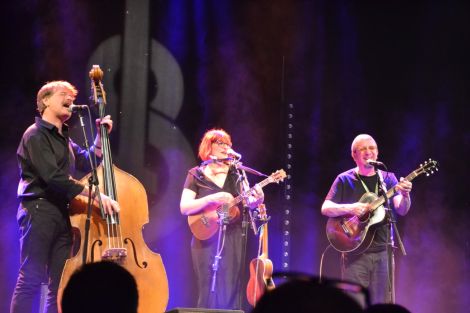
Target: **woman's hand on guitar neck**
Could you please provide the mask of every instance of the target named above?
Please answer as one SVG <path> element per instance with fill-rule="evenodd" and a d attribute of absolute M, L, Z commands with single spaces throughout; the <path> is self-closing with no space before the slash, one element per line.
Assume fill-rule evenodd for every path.
<path fill-rule="evenodd" d="M 264 202 L 264 194 L 262 188 L 257 184 L 252 188 L 252 192 L 250 195 L 247 199 L 247 205 L 252 209 L 254 209 Z"/>

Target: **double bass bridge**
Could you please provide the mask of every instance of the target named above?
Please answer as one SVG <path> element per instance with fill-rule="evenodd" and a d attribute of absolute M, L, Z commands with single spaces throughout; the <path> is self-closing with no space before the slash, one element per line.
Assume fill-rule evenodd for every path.
<path fill-rule="evenodd" d="M 104 250 L 102 254 L 102 258 L 103 260 L 112 261 L 118 261 L 122 259 L 123 258 L 127 257 L 127 249 L 125 248 L 111 248 Z"/>

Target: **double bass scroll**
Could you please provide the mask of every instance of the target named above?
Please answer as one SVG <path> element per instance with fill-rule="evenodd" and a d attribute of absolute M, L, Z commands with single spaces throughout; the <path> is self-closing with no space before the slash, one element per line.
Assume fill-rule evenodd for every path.
<path fill-rule="evenodd" d="M 86 215 L 87 197 L 79 196 L 70 203 L 71 223 L 75 233 L 79 233 L 80 244 L 77 253 L 66 262 L 59 287 L 58 298 L 59 305 L 64 288 L 73 272 L 83 264 L 83 258 L 88 263 L 106 260 L 118 263 L 130 272 L 136 280 L 139 296 L 139 302 L 138 313 L 165 312 L 169 297 L 168 282 L 164 266 L 160 255 L 150 250 L 143 239 L 142 230 L 143 226 L 149 222 L 147 195 L 143 185 L 134 177 L 115 166 L 112 161 L 110 143 L 107 129 L 101 125 L 100 130 L 102 145 L 102 163 L 97 169 L 97 176 L 104 193 L 119 203 L 121 211 L 110 215 L 101 213 L 97 207 L 93 209 L 87 245 L 87 255 L 83 257 Z M 102 83 L 103 73 L 98 65 L 94 65 L 90 74 L 94 102 L 99 106 L 100 119 L 105 116 L 106 98 Z M 80 181 L 85 185 L 90 174 Z"/>

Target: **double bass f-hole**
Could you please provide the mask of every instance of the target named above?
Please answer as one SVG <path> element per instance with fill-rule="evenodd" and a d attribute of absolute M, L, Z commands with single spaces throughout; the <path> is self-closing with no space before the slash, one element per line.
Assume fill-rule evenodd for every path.
<path fill-rule="evenodd" d="M 148 263 L 145 261 L 142 262 L 142 265 L 138 264 L 140 263 L 137 258 L 137 253 L 135 245 L 131 238 L 125 238 L 124 241 L 124 243 L 128 244 L 130 242 L 133 252 L 135 264 L 140 268 L 144 269 L 145 268 L 148 266 Z"/>

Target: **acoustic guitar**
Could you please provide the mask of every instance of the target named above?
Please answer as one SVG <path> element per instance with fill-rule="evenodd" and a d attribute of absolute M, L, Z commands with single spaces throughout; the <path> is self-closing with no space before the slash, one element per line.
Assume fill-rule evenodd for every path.
<path fill-rule="evenodd" d="M 251 260 L 249 270 L 250 268 L 250 277 L 246 289 L 247 299 L 250 304 L 254 307 L 260 298 L 265 292 L 267 290 L 271 290 L 275 288 L 275 284 L 272 278 L 273 268 L 273 264 L 268 255 L 268 218 L 266 212 L 266 208 L 264 204 L 258 206 L 259 214 L 259 219 L 263 224 L 260 231 L 259 239 L 259 243 L 261 247 L 261 253 L 258 253 L 258 257 Z"/>
<path fill-rule="evenodd" d="M 221 205 L 214 210 L 204 211 L 204 212 L 188 216 L 188 224 L 193 235 L 200 240 L 206 240 L 212 237 L 218 230 L 219 221 L 229 223 L 235 220 L 239 214 L 239 210 L 236 206 L 246 198 L 254 191 L 254 187 L 242 193 L 233 199 L 228 203 Z M 262 181 L 257 184 L 261 187 L 263 187 L 271 183 L 278 183 L 286 177 L 285 170 L 281 169 L 272 174 Z"/>
<path fill-rule="evenodd" d="M 385 199 L 383 196 L 378 197 L 375 193 L 367 192 L 361 198 L 359 202 L 370 204 L 370 208 L 362 216 L 350 215 L 346 215 L 335 217 L 330 217 L 327 222 L 326 227 L 326 231 L 327 237 L 331 245 L 339 252 L 348 252 L 361 253 L 365 251 L 370 245 L 374 236 L 377 224 L 383 221 L 385 217 L 385 210 L 383 206 Z M 411 182 L 415 178 L 424 173 L 428 176 L 438 170 L 438 162 L 430 159 L 418 168 L 409 174 L 405 179 Z M 390 198 L 394 196 L 396 192 L 395 186 L 386 192 L 386 198 Z"/>

